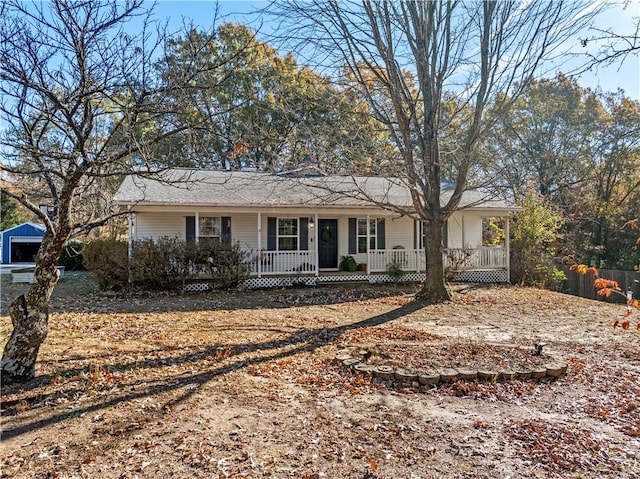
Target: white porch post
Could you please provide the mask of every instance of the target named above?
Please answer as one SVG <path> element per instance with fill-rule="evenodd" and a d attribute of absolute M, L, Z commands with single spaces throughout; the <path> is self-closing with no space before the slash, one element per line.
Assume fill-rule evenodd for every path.
<path fill-rule="evenodd" d="M 420 247 L 421 221 L 414 218 L 414 255 L 416 268 L 416 272 L 419 273 L 421 269 L 420 266 L 420 252 L 421 248 Z"/>
<path fill-rule="evenodd" d="M 510 219 L 507 215 L 505 225 L 505 247 L 506 261 L 507 281 L 509 284 L 510 280 Z"/>
<path fill-rule="evenodd" d="M 131 260 L 132 258 L 132 251 L 133 245 L 132 247 L 133 239 L 133 215 L 131 209 L 131 207 L 128 207 L 128 212 L 127 216 L 128 222 L 128 259 Z"/>
<path fill-rule="evenodd" d="M 317 212 L 314 216 L 314 225 L 313 240 L 315 244 L 315 276 L 318 277 L 319 275 L 319 254 L 318 231 L 318 215 Z"/>
<path fill-rule="evenodd" d="M 371 263 L 370 232 L 370 215 L 368 214 L 366 215 L 367 233 L 367 249 L 366 247 L 367 255 L 367 269 L 366 273 L 370 275 L 371 266 L 370 268 Z M 357 239 L 357 222 L 356 224 L 356 241 Z M 357 251 L 357 240 L 356 242 L 356 253 Z"/>
<path fill-rule="evenodd" d="M 257 272 L 259 279 L 262 273 L 261 269 L 262 261 L 261 255 L 262 255 L 261 232 L 261 212 L 258 212 L 257 221 L 257 231 L 258 235 L 257 242 L 258 247 L 257 264 Z"/>
<path fill-rule="evenodd" d="M 199 213 L 197 210 L 195 213 L 195 242 L 198 243 L 199 241 L 199 230 L 200 232 L 199 223 Z"/>
<path fill-rule="evenodd" d="M 463 251 L 466 247 L 465 236 L 465 216 L 466 215 L 462 214 L 461 219 L 461 228 L 462 246 L 461 244 Z"/>

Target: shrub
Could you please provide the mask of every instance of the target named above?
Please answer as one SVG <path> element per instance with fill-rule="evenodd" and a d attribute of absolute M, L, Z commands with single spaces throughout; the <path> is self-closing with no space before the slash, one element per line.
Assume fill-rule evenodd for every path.
<path fill-rule="evenodd" d="M 525 209 L 516 215 L 511 230 L 511 255 L 510 262 L 512 283 L 552 288 L 556 289 L 560 286 L 562 279 L 566 279 L 561 271 L 556 268 L 554 260 L 553 247 L 559 236 L 559 231 L 563 224 L 562 216 L 548 203 L 543 199 L 532 193 L 528 193 L 519 203 Z"/>
<path fill-rule="evenodd" d="M 128 258 L 127 243 L 123 241 L 98 239 L 85 244 L 82 249 L 83 261 L 85 266 L 92 274 L 95 281 L 101 289 L 116 290 L 121 290 L 128 284 Z"/>
<path fill-rule="evenodd" d="M 212 279 L 214 287 L 220 289 L 230 289 L 235 288 L 244 280 L 249 276 L 249 267 L 247 263 L 248 252 L 242 251 L 239 244 L 231 244 L 227 242 L 220 243 L 216 242 L 200 242 L 197 248 L 199 250 L 197 255 L 199 265 L 209 273 Z"/>
<path fill-rule="evenodd" d="M 64 266 L 67 271 L 84 271 L 85 267 L 83 263 L 83 256 L 82 252 L 83 244 L 76 241 L 69 241 L 65 246 L 59 261 L 59 266 Z"/>
<path fill-rule="evenodd" d="M 150 239 L 133 242 L 132 247 L 131 272 L 133 285 L 152 290 L 164 290 L 181 289 L 188 278 L 197 273 L 192 266 L 193 262 L 193 253 L 188 244 L 177 238 L 162 237 L 155 241 Z"/>
<path fill-rule="evenodd" d="M 353 256 L 342 256 L 340 260 L 339 267 L 340 271 L 348 271 L 352 272 L 357 271 L 358 267 L 358 265 Z"/>
<path fill-rule="evenodd" d="M 475 254 L 475 250 L 466 248 L 462 249 L 454 249 L 446 250 L 446 256 L 444 272 L 445 280 L 449 282 L 454 281 L 457 279 L 459 273 L 471 257 Z"/>
<path fill-rule="evenodd" d="M 394 282 L 399 282 L 404 276 L 405 272 L 399 264 L 395 262 L 390 262 L 392 263 L 387 264 L 386 270 L 388 274 Z"/>
<path fill-rule="evenodd" d="M 201 273 L 207 273 L 215 287 L 219 289 L 228 289 L 237 287 L 249 275 L 249 268 L 246 262 L 247 253 L 242 251 L 238 244 L 233 245 L 226 243 L 203 242 L 196 244 L 186 242 L 177 238 L 164 237 L 157 240 L 146 239 L 132 243 L 132 260 L 128 260 L 127 243 L 101 240 L 93 241 L 85 246 L 86 266 L 93 274 L 95 280 L 102 289 L 120 290 L 129 285 L 149 290 L 173 290 L 182 289 L 186 281 L 198 278 Z"/>

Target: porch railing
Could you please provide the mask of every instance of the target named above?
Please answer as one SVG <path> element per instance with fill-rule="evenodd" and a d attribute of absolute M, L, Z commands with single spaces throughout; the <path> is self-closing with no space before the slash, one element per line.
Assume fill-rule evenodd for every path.
<path fill-rule="evenodd" d="M 255 275 L 261 274 L 268 275 L 287 275 L 314 274 L 316 270 L 316 251 L 308 250 L 310 251 L 263 251 L 251 254 L 249 262 L 248 261 L 250 274 Z"/>
<path fill-rule="evenodd" d="M 316 274 L 317 255 L 315 251 L 309 251 L 263 251 L 259 253 L 251 253 L 248 263 L 251 275 L 287 275 Z M 474 269 L 507 269 L 506 248 L 480 247 L 478 248 L 452 248 L 445 250 L 443 254 L 444 266 L 459 271 Z M 389 264 L 397 264 L 403 271 L 425 271 L 426 263 L 424 250 L 408 249 L 386 249 L 384 250 L 371 250 L 368 255 L 368 273 L 386 272 Z"/>
<path fill-rule="evenodd" d="M 501 247 L 481 247 L 477 248 L 450 248 L 444 251 L 444 262 L 445 268 L 450 268 L 457 271 L 462 271 L 472 269 L 503 269 L 507 268 L 507 258 L 506 249 Z"/>
<path fill-rule="evenodd" d="M 369 254 L 369 261 L 368 270 L 371 272 L 386 272 L 388 265 L 395 264 L 405 271 L 425 271 L 425 254 L 424 250 L 392 249 L 390 250 L 371 250 Z"/>
<path fill-rule="evenodd" d="M 506 248 L 480 247 L 478 248 L 449 248 L 443 252 L 443 259 L 445 268 L 451 268 L 457 271 L 462 271 L 472 269 L 507 269 L 507 263 Z M 390 250 L 371 250 L 369 272 L 385 272 L 389 264 L 396 264 L 405 271 L 425 271 L 426 263 L 424 250 L 394 249 Z"/>

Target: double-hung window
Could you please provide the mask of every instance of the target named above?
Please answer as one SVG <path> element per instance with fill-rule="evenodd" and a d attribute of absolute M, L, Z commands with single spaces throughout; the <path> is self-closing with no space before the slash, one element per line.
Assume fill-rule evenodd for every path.
<path fill-rule="evenodd" d="M 357 219 L 357 253 L 366 253 L 368 249 L 374 250 L 377 249 L 377 221 L 374 219 L 367 221 L 367 219 Z M 367 222 L 368 226 L 369 234 L 367 234 Z"/>
<path fill-rule="evenodd" d="M 281 251 L 297 251 L 299 244 L 299 222 L 298 218 L 278 218 L 277 229 L 277 248 Z"/>
<path fill-rule="evenodd" d="M 219 242 L 221 237 L 221 217 L 199 217 L 199 239 L 210 240 Z"/>

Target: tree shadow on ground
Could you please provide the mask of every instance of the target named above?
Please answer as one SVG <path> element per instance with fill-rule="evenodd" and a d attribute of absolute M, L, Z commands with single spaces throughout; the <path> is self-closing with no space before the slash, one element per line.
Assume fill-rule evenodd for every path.
<path fill-rule="evenodd" d="M 287 308 L 293 306 L 326 305 L 416 293 L 417 284 L 376 284 L 322 285 L 314 287 L 294 287 L 264 290 L 240 291 L 217 291 L 200 293 L 138 291 L 131 293 L 110 293 L 99 291 L 96 287 L 88 288 L 85 283 L 73 280 L 62 280 L 56 287 L 50 303 L 50 313 L 125 313 L 189 311 L 236 309 Z M 8 305 L 20 294 L 26 293 L 29 284 L 10 284 L 2 289 L 0 311 L 0 315 L 8 315 Z"/>
<path fill-rule="evenodd" d="M 215 359 L 221 347 L 231 349 L 223 364 L 215 368 L 189 375 L 175 375 L 164 377 L 162 383 L 149 386 L 147 381 L 133 384 L 141 391 L 136 391 L 120 396 L 96 401 L 91 404 L 69 412 L 54 412 L 46 418 L 34 420 L 12 428 L 3 428 L 0 439 L 5 440 L 17 437 L 30 431 L 62 422 L 69 419 L 89 413 L 93 413 L 119 404 L 176 390 L 187 388 L 187 391 L 170 401 L 172 406 L 187 400 L 201 387 L 213 379 L 244 368 L 315 350 L 336 341 L 347 331 L 378 326 L 395 320 L 415 312 L 423 307 L 424 303 L 416 300 L 386 313 L 349 324 L 328 328 L 300 329 L 281 339 L 252 343 L 224 344 L 213 344 L 195 354 L 191 353 L 178 355 L 172 358 L 153 359 L 126 363 L 117 363 L 105 366 L 110 370 L 119 371 L 134 369 L 146 369 L 165 368 L 176 364 L 195 363 L 207 359 Z M 20 390 L 35 390 L 52 379 L 38 376 L 31 384 L 16 387 Z M 31 397 L 20 399 L 28 403 L 45 403 L 48 395 L 38 392 Z M 70 378 L 88 370 L 87 368 L 60 370 L 60 376 Z M 14 406 L 5 402 L 3 409 Z M 242 358 L 233 358 L 242 353 Z M 65 394 L 65 391 L 51 394 Z M 12 391 L 4 391 L 5 396 Z"/>

